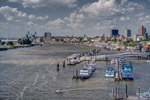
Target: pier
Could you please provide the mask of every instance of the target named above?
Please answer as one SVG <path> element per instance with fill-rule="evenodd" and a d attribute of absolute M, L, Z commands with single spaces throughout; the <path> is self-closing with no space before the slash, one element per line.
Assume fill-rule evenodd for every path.
<path fill-rule="evenodd" d="M 96 61 L 107 61 L 115 58 L 122 57 L 122 56 L 125 57 L 134 57 L 138 59 L 150 59 L 150 53 L 148 52 L 130 52 L 132 53 L 128 52 L 124 52 L 126 53 L 114 54 L 108 55 L 104 55 L 90 56 L 86 56 L 85 60 L 90 60 L 94 57 Z"/>
<path fill-rule="evenodd" d="M 140 95 L 140 88 L 138 88 L 138 92 L 134 94 L 136 94 L 136 96 L 132 96 L 128 95 L 128 90 L 127 85 L 126 83 L 125 90 L 125 96 L 124 97 L 120 97 L 119 94 L 119 86 L 116 86 L 116 87 L 112 89 L 112 100 L 150 100 L 150 98 L 144 97 Z"/>

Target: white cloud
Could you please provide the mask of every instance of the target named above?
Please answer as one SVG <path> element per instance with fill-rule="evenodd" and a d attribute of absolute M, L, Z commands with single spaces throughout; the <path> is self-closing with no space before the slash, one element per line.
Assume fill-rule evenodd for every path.
<path fill-rule="evenodd" d="M 115 0 L 100 0 L 97 2 L 95 2 L 91 4 L 84 5 L 80 10 L 80 12 L 82 12 L 86 13 L 90 16 L 92 17 L 99 16 L 109 16 L 114 15 L 118 13 L 121 13 L 119 9 L 118 8 L 117 4 L 116 4 Z"/>
<path fill-rule="evenodd" d="M 9 0 L 9 2 L 15 2 L 19 3 L 23 5 L 23 7 L 30 7 L 34 8 L 41 7 L 45 7 L 58 6 L 62 6 L 73 7 L 78 6 L 76 4 L 77 0 Z"/>
<path fill-rule="evenodd" d="M 56 26 L 54 27 L 59 26 L 60 26 L 65 23 L 64 22 L 62 19 L 59 18 L 53 21 L 50 21 L 46 24 L 49 26 Z"/>
<path fill-rule="evenodd" d="M 144 15 L 140 17 L 139 16 L 138 23 L 139 23 L 143 25 L 149 25 L 150 23 L 150 15 L 145 15 L 147 16 Z"/>
<path fill-rule="evenodd" d="M 48 15 L 44 16 L 37 16 L 30 14 L 32 15 L 28 15 L 28 14 L 18 10 L 17 8 L 13 8 L 8 6 L 4 6 L 0 7 L 0 14 L 3 15 L 4 18 L 5 16 L 6 20 L 10 21 L 22 19 L 25 20 L 23 19 L 32 20 L 44 20 L 48 19 Z"/>
<path fill-rule="evenodd" d="M 31 21 L 27 22 L 27 25 L 33 25 L 35 24 Z"/>
<path fill-rule="evenodd" d="M 121 21 L 126 21 L 131 19 L 128 17 L 123 16 L 121 17 L 120 18 Z"/>

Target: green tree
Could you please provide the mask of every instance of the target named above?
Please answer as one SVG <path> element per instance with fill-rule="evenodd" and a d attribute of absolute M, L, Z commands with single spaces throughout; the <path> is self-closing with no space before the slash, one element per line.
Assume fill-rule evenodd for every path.
<path fill-rule="evenodd" d="M 32 43 L 29 38 L 25 38 L 23 39 L 19 39 L 17 42 L 21 44 L 31 44 Z"/>
<path fill-rule="evenodd" d="M 6 43 L 8 44 L 6 45 L 12 45 L 10 46 L 14 45 L 12 41 L 10 41 Z"/>
<path fill-rule="evenodd" d="M 2 45 L 6 44 L 5 41 L 2 41 L 1 44 Z"/>

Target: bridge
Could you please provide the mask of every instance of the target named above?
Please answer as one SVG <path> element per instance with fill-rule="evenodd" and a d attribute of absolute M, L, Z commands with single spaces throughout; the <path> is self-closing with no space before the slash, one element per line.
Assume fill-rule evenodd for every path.
<path fill-rule="evenodd" d="M 115 58 L 122 57 L 122 56 L 125 57 L 135 57 L 141 59 L 143 58 L 150 59 L 150 52 L 124 52 L 126 53 L 115 54 L 103 55 L 91 56 L 87 56 L 86 55 L 85 60 L 94 60 L 92 59 L 97 60 L 110 60 Z"/>

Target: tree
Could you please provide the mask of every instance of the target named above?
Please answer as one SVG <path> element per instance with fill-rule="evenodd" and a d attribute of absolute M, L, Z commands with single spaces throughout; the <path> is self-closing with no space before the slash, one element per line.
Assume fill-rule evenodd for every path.
<path fill-rule="evenodd" d="M 25 38 L 23 39 L 19 39 L 17 42 L 21 44 L 31 44 L 32 43 L 29 38 Z"/>
<path fill-rule="evenodd" d="M 3 41 L 2 40 L 1 45 L 4 45 L 5 43 L 5 41 Z"/>
<path fill-rule="evenodd" d="M 12 45 L 10 46 L 14 45 L 12 41 L 10 41 L 6 43 L 8 44 L 6 45 Z"/>

